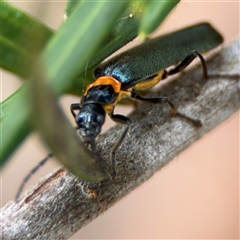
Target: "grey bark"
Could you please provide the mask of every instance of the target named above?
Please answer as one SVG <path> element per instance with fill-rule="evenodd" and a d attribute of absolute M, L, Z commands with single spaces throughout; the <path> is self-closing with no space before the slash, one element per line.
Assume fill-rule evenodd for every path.
<path fill-rule="evenodd" d="M 159 90 L 150 92 L 151 97 L 165 96 L 178 107 L 179 112 L 183 113 L 195 119 L 201 119 L 202 127 L 198 128 L 181 118 L 177 117 L 171 118 L 168 106 L 154 104 L 140 103 L 130 116 L 132 123 L 129 133 L 117 154 L 116 167 L 117 174 L 116 179 L 98 183 L 84 183 L 62 168 L 44 178 L 35 186 L 24 194 L 18 203 L 11 201 L 1 210 L 1 234 L 3 239 L 66 239 L 92 220 L 145 181 L 191 144 L 229 117 L 239 109 L 239 77 L 240 69 L 239 58 L 240 48 L 239 39 L 207 63 L 210 78 L 206 81 L 202 79 L 201 68 L 199 67 L 187 74 L 182 74 L 177 81 L 173 80 L 167 81 Z M 110 149 L 125 126 L 117 125 L 98 138 L 98 149 L 107 168 L 110 169 L 109 156 Z"/>

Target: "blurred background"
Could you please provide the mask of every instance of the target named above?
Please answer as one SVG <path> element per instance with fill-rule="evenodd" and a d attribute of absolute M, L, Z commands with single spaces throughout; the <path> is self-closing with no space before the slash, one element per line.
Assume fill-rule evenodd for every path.
<path fill-rule="evenodd" d="M 167 239 L 175 238 L 188 239 L 239 239 L 239 112 L 233 116 L 206 135 L 174 159 L 145 183 L 92 222 L 75 234 L 71 239 Z M 164 23 L 153 35 L 157 35 L 175 30 L 184 26 L 204 21 L 210 22 L 223 34 L 226 46 L 239 35 L 239 1 L 200 1 L 182 1 L 172 12 Z M 36 133 L 32 134 L 16 152 L 9 163 L 1 173 L 1 207 L 15 197 L 18 188 L 23 179 L 38 162 L 45 157 L 48 151 L 42 144 Z M 55 30 L 62 24 L 65 2 L 61 1 L 48 2 L 20 1 L 8 1 L 39 19 Z M 14 76 L 2 71 L 1 76 L 1 102 L 21 86 L 22 82 Z M 59 166 L 57 161 L 51 160 L 32 177 L 26 188 L 36 183 L 39 179 Z M 62 98 L 62 103 L 70 117 L 69 105 L 80 101 L 77 97 L 67 96 Z M 132 109 L 121 106 L 115 110 L 119 113 L 126 114 Z M 114 123 L 108 119 L 103 129 L 109 128 Z M 137 40 L 129 45 L 137 44 Z"/>

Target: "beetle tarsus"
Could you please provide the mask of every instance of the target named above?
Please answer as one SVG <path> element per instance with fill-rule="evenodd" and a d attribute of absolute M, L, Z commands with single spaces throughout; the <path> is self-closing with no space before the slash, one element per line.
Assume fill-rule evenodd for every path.
<path fill-rule="evenodd" d="M 176 116 L 188 121 L 188 122 L 192 124 L 193 126 L 198 128 L 202 126 L 202 124 L 200 120 L 198 119 L 194 119 L 188 116 L 187 116 L 184 114 L 177 112 Z"/>

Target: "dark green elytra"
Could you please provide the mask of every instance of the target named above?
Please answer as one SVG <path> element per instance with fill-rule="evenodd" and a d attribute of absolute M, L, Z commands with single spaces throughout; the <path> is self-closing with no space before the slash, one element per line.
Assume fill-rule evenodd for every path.
<path fill-rule="evenodd" d="M 101 64 L 94 72 L 94 77 L 98 78 L 102 76 L 109 76 L 113 77 L 122 83 L 122 89 L 126 89 L 130 88 L 154 75 L 158 72 L 172 65 L 176 64 L 185 58 L 191 51 L 195 50 L 200 53 L 206 52 L 214 48 L 223 42 L 223 37 L 208 23 L 199 23 L 201 24 L 194 25 L 160 37 L 148 40 L 142 44 L 120 54 Z"/>

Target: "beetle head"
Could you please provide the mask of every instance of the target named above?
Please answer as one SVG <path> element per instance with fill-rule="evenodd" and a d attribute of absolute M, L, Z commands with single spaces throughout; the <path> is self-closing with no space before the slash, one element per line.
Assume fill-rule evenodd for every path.
<path fill-rule="evenodd" d="M 75 120 L 77 124 L 77 128 L 81 137 L 83 141 L 86 145 L 90 145 L 92 149 L 92 151 L 95 151 L 95 141 L 96 137 L 100 134 L 102 126 L 104 123 L 106 114 L 103 108 L 100 104 L 94 103 L 88 103 L 83 105 L 81 109 L 77 115 Z"/>

